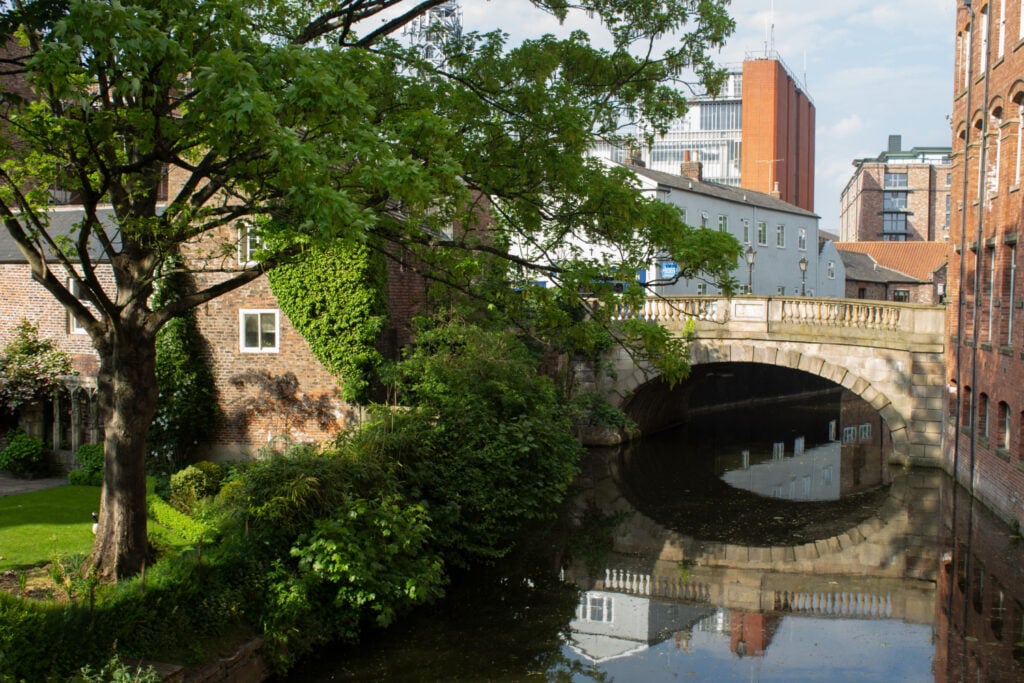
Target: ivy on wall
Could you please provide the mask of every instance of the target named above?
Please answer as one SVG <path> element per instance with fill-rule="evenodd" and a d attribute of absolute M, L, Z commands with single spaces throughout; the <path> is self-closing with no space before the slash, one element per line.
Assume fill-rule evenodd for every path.
<path fill-rule="evenodd" d="M 383 258 L 361 244 L 327 249 L 311 249 L 296 261 L 273 269 L 268 274 L 270 286 L 282 309 L 298 332 L 305 338 L 313 353 L 326 369 L 341 380 L 342 396 L 346 401 L 364 403 L 369 399 L 374 377 L 383 359 L 375 345 L 387 323 L 386 270 Z"/>
<path fill-rule="evenodd" d="M 159 471 L 174 472 L 195 459 L 195 449 L 208 441 L 220 415 L 215 383 L 205 340 L 199 332 L 193 311 L 186 315 L 170 320 L 158 333 L 156 341 L 156 375 L 158 394 L 156 412 L 147 436 L 150 465 Z M 180 273 L 173 272 L 159 281 L 155 298 L 156 306 L 191 287 L 190 279 Z"/>

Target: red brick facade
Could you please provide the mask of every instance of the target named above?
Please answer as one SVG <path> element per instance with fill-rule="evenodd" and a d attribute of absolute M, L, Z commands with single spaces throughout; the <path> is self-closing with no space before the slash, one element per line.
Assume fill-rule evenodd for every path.
<path fill-rule="evenodd" d="M 951 395 L 945 444 L 946 464 L 979 498 L 1008 521 L 1024 522 L 1024 443 L 1021 433 L 1024 422 L 1024 286 L 1018 240 L 1024 225 L 1021 185 L 1022 105 L 1024 101 L 1024 30 L 1019 2 L 975 2 L 971 8 L 958 1 L 953 103 L 953 164 L 951 237 L 947 367 Z"/>
<path fill-rule="evenodd" d="M 773 59 L 747 59 L 743 64 L 742 109 L 743 113 L 741 175 L 743 187 L 766 193 L 774 193 L 777 184 L 780 199 L 810 211 L 814 211 L 815 107 L 780 61 Z"/>

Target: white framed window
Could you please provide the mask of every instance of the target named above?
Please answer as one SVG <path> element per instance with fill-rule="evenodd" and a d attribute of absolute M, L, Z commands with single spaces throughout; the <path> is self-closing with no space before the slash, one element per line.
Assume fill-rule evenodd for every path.
<path fill-rule="evenodd" d="M 779 248 L 785 248 L 786 244 L 786 240 L 785 225 L 779 224 L 776 229 L 776 246 Z"/>
<path fill-rule="evenodd" d="M 999 25 L 997 51 L 997 59 L 1004 57 L 1004 46 L 1006 31 L 1006 0 L 1000 0 L 999 5 Z"/>
<path fill-rule="evenodd" d="M 696 288 L 697 290 L 697 294 L 702 296 L 707 295 L 708 291 L 707 284 L 702 282 L 697 284 Z"/>
<path fill-rule="evenodd" d="M 279 351 L 279 312 L 274 309 L 244 309 L 239 311 L 239 329 L 240 351 L 246 353 L 275 353 Z"/>
<path fill-rule="evenodd" d="M 836 269 L 834 261 L 829 261 L 827 265 L 827 275 L 828 279 L 836 279 Z"/>
<path fill-rule="evenodd" d="M 720 214 L 718 217 L 718 230 L 721 232 L 728 232 L 728 216 Z"/>
<path fill-rule="evenodd" d="M 767 225 L 765 221 L 757 221 L 757 241 L 759 246 L 767 246 Z"/>
<path fill-rule="evenodd" d="M 801 251 L 806 251 L 807 247 L 807 232 L 806 228 L 799 228 L 798 233 L 798 249 Z"/>
<path fill-rule="evenodd" d="M 742 219 L 742 239 L 743 243 L 749 244 L 751 243 L 750 224 L 750 219 Z"/>
<path fill-rule="evenodd" d="M 594 622 L 612 623 L 614 615 L 613 600 L 610 596 L 585 594 L 577 608 L 577 618 L 583 620 Z"/>
<path fill-rule="evenodd" d="M 256 261 L 255 256 L 257 252 L 262 246 L 262 241 L 254 226 L 245 222 L 240 222 L 238 229 L 238 260 L 239 264 L 245 266 L 254 264 Z"/>
<path fill-rule="evenodd" d="M 843 432 L 842 443 L 851 443 L 856 441 L 858 431 L 856 426 L 847 426 L 843 428 Z"/>
<path fill-rule="evenodd" d="M 864 441 L 871 439 L 872 427 L 871 423 L 864 423 L 859 425 L 859 429 L 858 436 L 859 440 Z"/>
<path fill-rule="evenodd" d="M 701 211 L 701 217 L 700 228 L 708 228 L 709 217 L 708 213 L 705 211 Z"/>
<path fill-rule="evenodd" d="M 78 280 L 72 279 L 68 279 L 68 289 L 72 295 L 88 308 L 93 308 L 92 303 L 85 297 Z M 87 330 L 80 323 L 74 315 L 68 312 L 68 331 L 72 334 L 87 334 Z"/>

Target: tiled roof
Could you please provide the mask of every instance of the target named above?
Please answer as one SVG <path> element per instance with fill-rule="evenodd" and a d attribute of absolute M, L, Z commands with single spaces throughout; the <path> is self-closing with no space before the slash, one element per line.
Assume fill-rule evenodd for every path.
<path fill-rule="evenodd" d="M 839 250 L 839 254 L 844 266 L 846 281 L 883 283 L 881 284 L 920 283 L 921 280 L 891 269 L 879 265 L 869 254 L 852 251 Z"/>
<path fill-rule="evenodd" d="M 879 265 L 908 275 L 920 281 L 930 281 L 933 273 L 947 261 L 949 244 L 945 242 L 926 242 L 920 241 L 910 242 L 866 241 L 864 242 L 838 242 L 834 244 L 839 251 L 855 252 L 870 255 Z"/>
<path fill-rule="evenodd" d="M 76 235 L 75 228 L 81 221 L 85 212 L 79 207 L 60 207 L 49 210 L 50 225 L 48 233 L 55 236 L 72 236 Z M 24 263 L 25 259 L 6 228 L 0 227 L 0 263 Z M 115 216 L 111 208 L 97 209 L 100 220 L 109 227 L 108 232 L 117 240 Z M 98 241 L 92 238 L 89 247 L 90 254 L 97 260 L 102 260 L 102 250 Z"/>
<path fill-rule="evenodd" d="M 708 196 L 740 204 L 745 204 L 813 218 L 818 218 L 816 214 L 784 201 L 771 195 L 743 188 L 702 181 L 686 176 L 676 175 L 637 166 L 628 167 L 638 175 L 654 181 L 661 185 L 680 190 Z"/>

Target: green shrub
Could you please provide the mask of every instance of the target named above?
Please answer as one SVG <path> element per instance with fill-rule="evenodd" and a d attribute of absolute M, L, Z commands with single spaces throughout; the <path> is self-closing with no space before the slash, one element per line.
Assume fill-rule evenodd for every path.
<path fill-rule="evenodd" d="M 103 481 L 104 455 L 104 444 L 84 444 L 77 449 L 75 456 L 79 466 L 70 472 L 68 476 L 70 484 L 96 486 L 101 486 Z"/>
<path fill-rule="evenodd" d="M 5 439 L 6 444 L 0 452 L 0 470 L 6 470 L 17 476 L 29 476 L 40 473 L 44 468 L 43 456 L 44 446 L 42 441 L 22 431 L 18 430 L 8 434 Z"/>
<path fill-rule="evenodd" d="M 89 665 L 84 666 L 77 675 L 71 679 L 70 683 L 159 683 L 162 679 L 152 666 L 131 665 L 121 660 L 119 656 L 115 654 L 101 669 L 95 670 Z"/>
<path fill-rule="evenodd" d="M 212 527 L 201 522 L 179 511 L 154 494 L 149 494 L 147 498 L 147 508 L 149 516 L 158 524 L 163 526 L 175 536 L 190 544 L 195 544 L 204 539 L 208 541 L 216 538 L 216 530 Z M 168 539 L 173 545 L 175 540 L 173 537 Z"/>
<path fill-rule="evenodd" d="M 215 463 L 209 462 L 201 462 L 189 466 L 171 475 L 169 497 L 172 504 L 179 510 L 186 513 L 192 513 L 203 499 L 216 495 L 224 478 L 224 469 Z"/>

